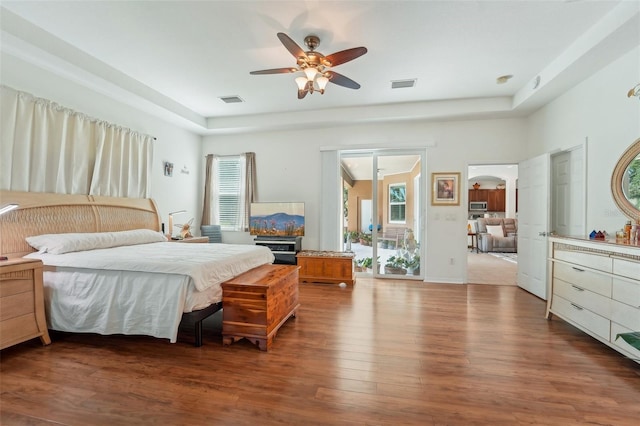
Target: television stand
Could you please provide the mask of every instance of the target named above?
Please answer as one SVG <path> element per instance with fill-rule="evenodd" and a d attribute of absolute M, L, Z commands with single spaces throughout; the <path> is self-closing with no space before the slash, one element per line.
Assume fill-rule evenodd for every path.
<path fill-rule="evenodd" d="M 274 264 L 285 264 L 296 265 L 297 261 L 296 254 L 301 251 L 301 244 L 302 236 L 256 236 L 254 240 L 256 245 L 264 246 L 269 248 L 275 256 Z"/>

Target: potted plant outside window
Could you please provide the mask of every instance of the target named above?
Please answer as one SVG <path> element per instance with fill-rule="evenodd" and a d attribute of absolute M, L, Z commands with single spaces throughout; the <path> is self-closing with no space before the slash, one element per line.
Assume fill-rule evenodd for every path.
<path fill-rule="evenodd" d="M 404 267 L 404 259 L 396 256 L 392 256 L 387 259 L 385 266 L 385 274 L 404 275 L 408 272 Z"/>
<path fill-rule="evenodd" d="M 373 264 L 373 260 L 372 257 L 365 257 L 365 258 L 354 260 L 354 262 L 356 266 L 356 270 L 358 271 L 362 271 L 371 272 Z M 378 256 L 377 260 L 378 272 L 380 267 L 379 260 L 379 256 Z"/>
<path fill-rule="evenodd" d="M 360 244 L 364 246 L 371 246 L 372 239 L 372 235 L 371 234 L 361 233 L 360 236 Z"/>
<path fill-rule="evenodd" d="M 406 267 L 407 271 L 408 274 L 419 275 L 420 273 L 420 255 L 417 253 L 406 259 L 404 261 L 404 266 Z"/>

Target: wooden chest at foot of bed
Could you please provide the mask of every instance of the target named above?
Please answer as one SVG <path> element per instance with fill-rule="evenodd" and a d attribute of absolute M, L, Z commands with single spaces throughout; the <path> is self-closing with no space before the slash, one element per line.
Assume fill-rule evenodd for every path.
<path fill-rule="evenodd" d="M 353 286 L 355 282 L 355 277 L 353 261 L 354 254 L 350 252 L 320 251 L 302 251 L 297 254 L 297 262 L 300 267 L 299 276 L 300 282 L 335 283 L 339 283 L 343 282 L 348 285 Z"/>
<path fill-rule="evenodd" d="M 288 265 L 273 265 L 269 264 L 257 267 L 226 282 L 222 283 L 223 295 L 223 342 L 225 346 L 243 338 L 247 339 L 265 351 L 270 348 L 278 330 L 290 317 L 295 316 L 299 307 L 298 282 L 298 266 Z"/>

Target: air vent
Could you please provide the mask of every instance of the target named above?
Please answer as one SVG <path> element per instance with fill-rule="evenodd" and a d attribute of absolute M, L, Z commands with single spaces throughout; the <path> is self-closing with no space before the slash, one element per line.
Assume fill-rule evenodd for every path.
<path fill-rule="evenodd" d="M 539 86 L 541 81 L 541 77 L 539 75 L 535 77 L 532 87 L 534 88 L 532 89 L 537 89 Z"/>
<path fill-rule="evenodd" d="M 417 79 L 409 79 L 405 80 L 401 80 L 391 81 L 391 88 L 393 89 L 414 87 L 416 83 Z"/>
<path fill-rule="evenodd" d="M 223 96 L 225 97 L 220 97 L 221 100 L 226 103 L 240 103 L 244 102 L 244 100 L 238 96 Z"/>

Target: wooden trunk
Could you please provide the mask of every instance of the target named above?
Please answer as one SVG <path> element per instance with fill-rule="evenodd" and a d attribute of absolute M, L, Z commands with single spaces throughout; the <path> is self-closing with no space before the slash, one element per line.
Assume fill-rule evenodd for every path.
<path fill-rule="evenodd" d="M 300 267 L 299 276 L 300 282 L 340 283 L 343 282 L 352 286 L 355 282 L 355 276 L 353 262 L 353 253 L 334 252 L 326 251 L 303 251 L 297 254 L 297 262 Z"/>
<path fill-rule="evenodd" d="M 279 328 L 284 324 L 289 317 L 296 316 L 299 305 L 298 284 L 298 267 L 290 265 L 263 265 L 249 271 L 222 284 L 223 294 L 223 344 L 228 345 L 240 339 L 245 338 L 257 345 L 260 349 L 265 351 L 270 348 Z"/>

